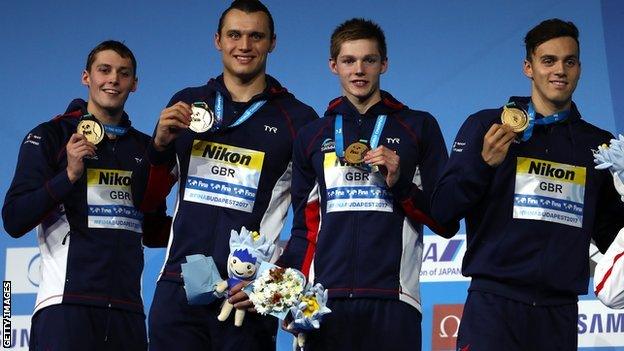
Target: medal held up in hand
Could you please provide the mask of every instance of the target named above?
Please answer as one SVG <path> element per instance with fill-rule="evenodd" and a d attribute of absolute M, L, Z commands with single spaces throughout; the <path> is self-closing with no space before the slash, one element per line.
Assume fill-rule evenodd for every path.
<path fill-rule="evenodd" d="M 528 127 L 529 123 L 529 119 L 527 113 L 521 109 L 513 107 L 504 106 L 502 111 L 501 118 L 502 123 L 510 126 L 514 132 L 519 133 L 523 131 Z"/>
<path fill-rule="evenodd" d="M 214 114 L 207 104 L 203 102 L 196 102 L 192 104 L 191 109 L 192 109 L 191 120 L 189 127 L 191 130 L 197 133 L 202 133 L 208 131 L 213 126 L 215 119 Z"/>
<path fill-rule="evenodd" d="M 103 140 L 104 136 L 104 127 L 92 114 L 87 114 L 82 117 L 78 123 L 76 133 L 83 135 L 90 143 L 97 144 Z"/>
<path fill-rule="evenodd" d="M 364 159 L 365 154 L 369 151 L 368 145 L 360 141 L 350 144 L 346 149 L 344 155 L 344 159 L 349 163 L 354 165 L 362 163 Z"/>

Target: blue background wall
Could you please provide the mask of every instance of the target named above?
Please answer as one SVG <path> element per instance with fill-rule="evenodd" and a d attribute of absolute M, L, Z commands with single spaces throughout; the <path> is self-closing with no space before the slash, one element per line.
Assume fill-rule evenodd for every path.
<path fill-rule="evenodd" d="M 278 39 L 276 51 L 270 55 L 268 71 L 300 98 L 322 114 L 328 101 L 340 93 L 337 80 L 327 68 L 329 37 L 337 23 L 354 16 L 372 18 L 384 28 L 388 40 L 389 70 L 382 78 L 382 87 L 410 107 L 429 111 L 437 117 L 449 146 L 465 116 L 480 109 L 502 105 L 510 95 L 529 95 L 529 82 L 521 72 L 524 54 L 523 37 L 528 29 L 546 18 L 557 17 L 574 21 L 580 29 L 582 76 L 574 99 L 587 120 L 614 133 L 623 131 L 624 98 L 623 79 L 624 44 L 621 35 L 624 18 L 624 3 L 620 1 L 547 0 L 507 1 L 381 1 L 363 0 L 333 1 L 329 0 L 307 1 L 267 0 L 274 17 Z M 10 183 L 21 138 L 35 125 L 63 111 L 72 97 L 86 97 L 86 88 L 79 83 L 87 52 L 98 42 L 111 38 L 125 41 L 138 58 L 139 90 L 130 97 L 126 107 L 136 128 L 151 133 L 161 110 L 173 93 L 183 87 L 200 84 L 221 72 L 220 56 L 211 43 L 219 16 L 228 1 L 131 1 L 112 0 L 104 2 L 78 1 L 22 0 L 0 4 L 0 100 L 2 108 L 0 135 L 3 150 L 0 154 L 0 192 L 5 193 Z M 423 283 L 422 294 L 424 301 L 423 350 L 431 349 L 432 305 L 464 303 L 467 282 Z M 30 259 L 19 260 L 12 254 L 7 258 L 7 248 L 35 247 L 37 238 L 31 233 L 16 241 L 7 235 L 0 236 L 0 265 L 11 278 L 29 270 Z M 151 303 L 155 278 L 164 258 L 164 250 L 145 249 L 146 266 L 143 288 L 146 307 Z M 16 292 L 13 296 L 13 315 L 29 315 L 36 295 Z M 282 335 L 279 348 L 285 350 L 289 341 Z M 623 325 L 619 331 L 624 349 Z"/>

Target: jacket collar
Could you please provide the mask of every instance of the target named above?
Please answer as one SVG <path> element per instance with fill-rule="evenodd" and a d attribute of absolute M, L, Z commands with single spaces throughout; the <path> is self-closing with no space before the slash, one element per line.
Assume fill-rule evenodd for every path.
<path fill-rule="evenodd" d="M 267 74 L 266 77 L 267 85 L 265 89 L 259 94 L 255 95 L 249 102 L 254 102 L 260 100 L 271 100 L 289 94 L 286 88 L 282 86 L 276 79 L 271 76 Z M 207 82 L 208 87 L 221 93 L 224 97 L 226 99 L 230 101 L 232 100 L 231 96 L 224 83 L 223 76 L 222 74 L 217 77 L 211 79 Z"/>
<path fill-rule="evenodd" d="M 66 110 L 64 115 L 69 115 L 74 116 L 79 113 L 79 117 L 88 114 L 87 107 L 87 102 L 81 98 L 77 98 L 72 100 L 68 106 Z M 130 128 L 131 124 L 129 117 L 125 111 L 124 111 L 120 120 L 118 126 L 123 127 Z"/>
<path fill-rule="evenodd" d="M 382 90 L 381 93 L 381 100 L 369 108 L 362 116 L 367 116 L 376 117 L 379 115 L 391 115 L 396 112 L 402 110 L 407 109 L 407 106 L 395 99 L 392 95 L 387 92 Z M 329 104 L 325 116 L 340 114 L 346 116 L 359 116 L 361 115 L 352 103 L 345 97 L 341 96 L 332 100 Z"/>
<path fill-rule="evenodd" d="M 514 102 L 525 111 L 529 110 L 528 109 L 528 105 L 532 98 L 528 97 L 513 96 L 509 98 L 509 102 Z M 571 107 L 570 114 L 566 120 L 570 122 L 580 120 L 581 116 L 574 102 L 572 102 Z M 536 118 L 545 117 L 540 114 L 536 112 Z"/>

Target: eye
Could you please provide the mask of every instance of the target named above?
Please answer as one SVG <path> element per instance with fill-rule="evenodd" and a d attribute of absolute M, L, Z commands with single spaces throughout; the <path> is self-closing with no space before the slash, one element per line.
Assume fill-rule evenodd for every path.
<path fill-rule="evenodd" d="M 577 65 L 577 60 L 572 58 L 568 59 L 567 59 L 565 63 L 566 63 L 567 66 L 572 67 Z"/>
<path fill-rule="evenodd" d="M 235 32 L 229 32 L 228 35 L 229 38 L 234 39 L 239 39 L 241 35 L 239 34 L 241 33 Z"/>
<path fill-rule="evenodd" d="M 377 62 L 377 59 L 373 57 L 366 57 L 364 61 L 369 64 L 373 64 Z"/>
<path fill-rule="evenodd" d="M 256 32 L 254 32 L 251 34 L 251 38 L 255 40 L 261 40 L 265 37 L 264 34 Z"/>
<path fill-rule="evenodd" d="M 236 258 L 235 257 L 232 261 L 233 264 L 236 264 L 238 262 Z"/>
<path fill-rule="evenodd" d="M 554 62 L 555 62 L 553 58 L 547 57 L 543 59 L 542 58 L 542 63 L 549 66 L 550 65 L 554 64 Z"/>
<path fill-rule="evenodd" d="M 247 267 L 247 269 L 251 271 L 252 267 L 252 265 L 248 264 Z"/>

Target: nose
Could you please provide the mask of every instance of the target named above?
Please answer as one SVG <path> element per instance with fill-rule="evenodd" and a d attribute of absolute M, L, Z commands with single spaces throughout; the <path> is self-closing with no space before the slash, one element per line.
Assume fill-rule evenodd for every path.
<path fill-rule="evenodd" d="M 249 36 L 245 35 L 241 37 L 240 44 L 240 50 L 245 51 L 249 51 L 251 48 L 251 40 Z"/>
<path fill-rule="evenodd" d="M 554 73 L 557 75 L 562 76 L 566 74 L 566 66 L 564 61 L 562 60 L 560 60 L 556 62 L 554 66 Z"/>
<path fill-rule="evenodd" d="M 109 82 L 112 84 L 118 84 L 119 82 L 121 73 L 119 72 L 111 72 L 113 73 L 109 74 Z"/>
<path fill-rule="evenodd" d="M 354 72 L 358 75 L 364 75 L 364 62 L 360 60 L 357 60 L 355 64 L 356 72 Z"/>

